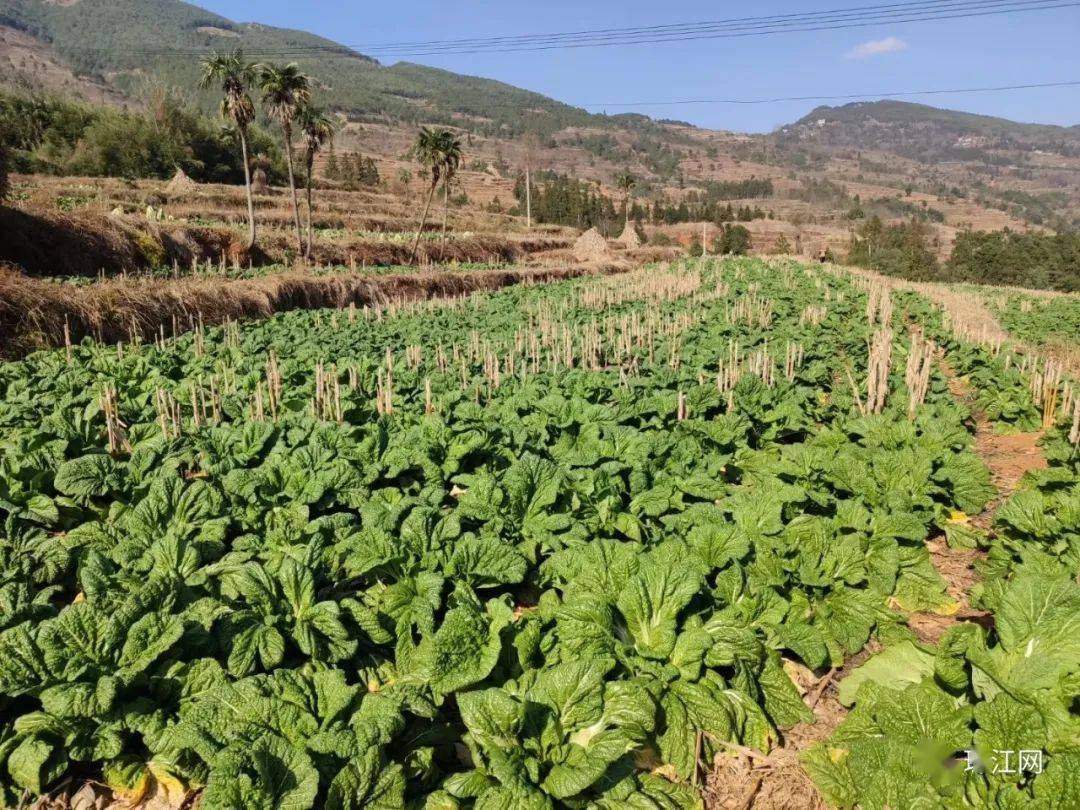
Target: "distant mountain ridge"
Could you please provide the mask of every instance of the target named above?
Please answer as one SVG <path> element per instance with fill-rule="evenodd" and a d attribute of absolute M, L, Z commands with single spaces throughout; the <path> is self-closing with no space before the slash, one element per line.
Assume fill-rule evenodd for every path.
<path fill-rule="evenodd" d="M 877 208 L 892 218 L 929 217 L 948 224 L 947 241 L 959 227 L 1001 228 L 1022 225 L 1080 228 L 1080 125 L 1068 127 L 1023 123 L 896 100 L 871 101 L 820 107 L 774 133 L 750 135 L 711 130 L 637 114 L 600 115 L 506 83 L 409 63 L 386 65 L 341 44 L 313 34 L 256 23 L 239 23 L 180 0 L 0 0 L 0 86 L 77 97 L 89 102 L 125 105 L 147 97 L 148 82 L 183 88 L 206 112 L 217 111 L 218 94 L 197 91 L 201 54 L 243 48 L 250 58 L 297 62 L 313 79 L 316 101 L 360 125 L 348 129 L 348 146 L 396 160 L 406 151 L 418 125 L 450 125 L 480 137 L 469 144 L 472 157 L 509 174 L 522 165 L 525 134 L 538 135 L 546 170 L 614 186 L 617 175 L 629 170 L 639 178 L 638 194 L 679 200 L 687 194 L 707 194 L 719 184 L 769 178 L 792 219 L 835 230 L 834 239 L 845 241 L 864 200 L 878 200 Z"/>
<path fill-rule="evenodd" d="M 950 110 L 896 100 L 884 100 L 869 102 L 857 102 L 841 106 L 820 106 L 798 121 L 781 129 L 780 137 L 822 143 L 827 145 L 883 149 L 926 160 L 949 159 L 949 150 L 980 150 L 1036 149 L 1072 157 L 1080 156 L 1080 125 L 1069 127 L 1041 124 L 1021 123 L 997 117 Z"/>
<path fill-rule="evenodd" d="M 409 122 L 452 123 L 488 135 L 512 137 L 531 131 L 547 135 L 572 126 L 663 131 L 667 126 L 687 127 L 683 121 L 655 121 L 641 114 L 599 115 L 499 81 L 403 62 L 387 66 L 344 45 L 310 33 L 255 23 L 240 23 L 180 0 L 0 0 L 0 24 L 25 32 L 49 44 L 77 73 L 96 79 L 120 91 L 135 94 L 148 76 L 192 88 L 198 79 L 198 52 L 241 48 L 256 57 L 264 53 L 280 61 L 297 61 L 315 80 L 320 92 L 336 109 L 356 118 L 387 117 Z M 926 141 L 951 137 L 983 139 L 986 145 L 1022 145 L 1026 147 L 1080 149 L 1080 125 L 1068 127 L 1024 123 L 893 100 L 819 107 L 778 133 L 784 138 L 847 146 L 867 146 L 868 139 L 884 137 L 911 152 L 926 146 Z M 202 99 L 209 108 L 214 95 L 208 93 Z"/>

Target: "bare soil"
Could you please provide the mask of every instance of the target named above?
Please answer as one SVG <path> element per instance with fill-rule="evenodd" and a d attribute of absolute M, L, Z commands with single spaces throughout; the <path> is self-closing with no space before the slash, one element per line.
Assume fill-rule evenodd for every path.
<path fill-rule="evenodd" d="M 972 525 L 984 531 L 990 531 L 993 517 L 999 507 L 1016 489 L 1026 472 L 1047 467 L 1047 462 L 1038 444 L 1042 432 L 997 434 L 991 423 L 975 404 L 974 392 L 966 379 L 957 376 L 948 365 L 943 365 L 952 395 L 969 406 L 975 419 L 975 451 L 989 469 L 998 494 L 988 502 L 981 513 L 970 517 Z M 982 550 L 950 548 L 942 536 L 927 542 L 932 563 L 945 580 L 948 594 L 958 603 L 959 609 L 953 615 L 943 616 L 918 612 L 909 616 L 909 624 L 920 639 L 927 643 L 936 644 L 949 628 L 960 622 L 969 621 L 989 626 L 993 617 L 982 611 L 974 610 L 969 603 L 969 595 L 978 578 L 973 565 L 986 555 Z"/>
<path fill-rule="evenodd" d="M 707 810 L 824 810 L 828 807 L 799 762 L 799 755 L 815 743 L 827 739 L 847 715 L 847 709 L 838 701 L 838 685 L 845 675 L 862 664 L 880 648 L 872 641 L 864 650 L 849 659 L 841 668 L 819 675 L 789 661 L 786 665 L 805 701 L 813 709 L 814 722 L 800 724 L 782 733 L 780 744 L 766 756 L 737 746 L 717 756 L 707 779 L 704 793 Z"/>

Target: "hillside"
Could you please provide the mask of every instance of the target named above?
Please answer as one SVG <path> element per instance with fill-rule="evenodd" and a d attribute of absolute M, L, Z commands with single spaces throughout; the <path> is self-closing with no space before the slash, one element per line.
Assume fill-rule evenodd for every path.
<path fill-rule="evenodd" d="M 999 208 L 1031 223 L 1077 228 L 1080 218 L 1080 126 L 1066 127 L 1026 123 L 892 100 L 854 103 L 838 107 L 819 107 L 795 123 L 780 129 L 773 137 L 778 149 L 787 154 L 808 150 L 833 159 L 847 159 L 850 170 L 875 181 L 905 175 L 904 185 L 946 196 L 973 198 L 984 206 Z"/>
<path fill-rule="evenodd" d="M 1070 157 L 1080 156 L 1080 125 L 1074 127 L 1021 123 L 995 117 L 943 109 L 920 104 L 890 100 L 873 102 L 857 102 L 838 107 L 820 106 L 790 126 L 783 128 L 782 133 L 797 139 L 810 139 L 837 145 L 889 148 L 901 154 L 907 151 L 916 157 L 927 144 L 938 150 L 1023 148 L 1040 150 Z"/>
<path fill-rule="evenodd" d="M 242 48 L 250 54 L 287 55 L 315 79 L 335 108 L 356 118 L 385 117 L 414 122 L 457 123 L 478 132 L 515 136 L 529 130 L 545 135 L 569 126 L 652 126 L 641 116 L 597 116 L 546 97 L 493 80 L 467 76 L 411 63 L 384 64 L 329 40 L 305 32 L 252 23 L 239 23 L 178 0 L 77 0 L 59 3 L 36 0 L 0 0 L 0 23 L 48 43 L 75 73 L 132 95 L 152 76 L 186 88 L 197 82 L 198 60 L 191 54 L 208 50 Z M 213 102 L 209 94 L 202 99 L 208 108 Z"/>
<path fill-rule="evenodd" d="M 768 180 L 772 194 L 741 201 L 768 209 L 769 218 L 748 223 L 758 249 L 767 250 L 781 238 L 810 252 L 845 249 L 862 216 L 876 215 L 888 220 L 919 218 L 934 226 L 936 250 L 943 256 L 962 229 L 1074 228 L 1080 225 L 1080 129 L 1027 124 L 896 101 L 869 102 L 815 109 L 802 119 L 769 135 L 748 135 L 712 131 L 637 115 L 601 116 L 504 83 L 406 63 L 386 65 L 329 40 L 303 32 L 233 21 L 178 0 L 0 0 L 0 85 L 76 97 L 97 104 L 138 106 L 153 83 L 178 87 L 208 112 L 216 107 L 214 95 L 194 92 L 200 52 L 241 47 L 254 57 L 295 58 L 315 80 L 319 99 L 350 121 L 338 139 L 338 149 L 373 155 L 384 178 L 396 177 L 417 124 L 448 124 L 468 132 L 468 171 L 461 178 L 470 199 L 481 204 L 513 205 L 513 183 L 525 161 L 522 135 L 536 135 L 535 168 L 597 182 L 615 199 L 614 177 L 627 168 L 640 179 L 635 192 L 642 202 L 676 205 L 706 198 L 739 201 L 717 193 L 717 184 Z M 683 243 L 702 231 L 691 219 L 668 230 Z"/>

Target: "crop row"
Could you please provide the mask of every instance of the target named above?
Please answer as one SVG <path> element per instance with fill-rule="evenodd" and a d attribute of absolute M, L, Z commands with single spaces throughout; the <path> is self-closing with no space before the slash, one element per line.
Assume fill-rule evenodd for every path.
<path fill-rule="evenodd" d="M 0 712 L 0 775 L 8 804 L 81 778 L 99 780 L 119 795 L 203 788 L 202 807 L 693 807 L 708 763 L 733 744 L 768 752 L 791 726 L 813 718 L 790 672 L 795 665 L 823 675 L 875 639 L 889 649 L 914 644 L 904 613 L 956 609 L 923 541 L 938 531 L 958 537 L 957 514 L 978 514 L 996 490 L 972 449 L 967 410 L 950 396 L 935 347 L 950 342 L 935 311 L 917 296 L 790 264 L 716 260 L 445 301 L 358 311 L 292 312 L 258 323 L 202 330 L 153 345 L 101 346 L 88 342 L 0 367 Z M 900 806 L 869 792 L 873 758 L 833 758 L 836 746 L 814 754 L 811 771 L 837 803 Z M 950 647 L 954 692 L 970 654 L 958 642 Z M 968 712 L 942 750 L 978 735 Z M 988 606 L 1023 599 L 1004 588 L 986 593 Z M 1045 541 L 1057 549 L 1069 504 Z M 999 361 L 971 349 L 971 369 Z M 860 724 L 849 738 L 876 736 Z"/>

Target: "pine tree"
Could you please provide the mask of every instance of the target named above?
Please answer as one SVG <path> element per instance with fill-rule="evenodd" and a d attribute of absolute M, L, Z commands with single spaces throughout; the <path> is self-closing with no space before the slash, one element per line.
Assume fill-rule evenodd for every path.
<path fill-rule="evenodd" d="M 350 186 L 355 187 L 359 185 L 362 166 L 362 159 L 360 153 L 354 153 L 348 161 L 347 177 L 347 181 Z"/>

